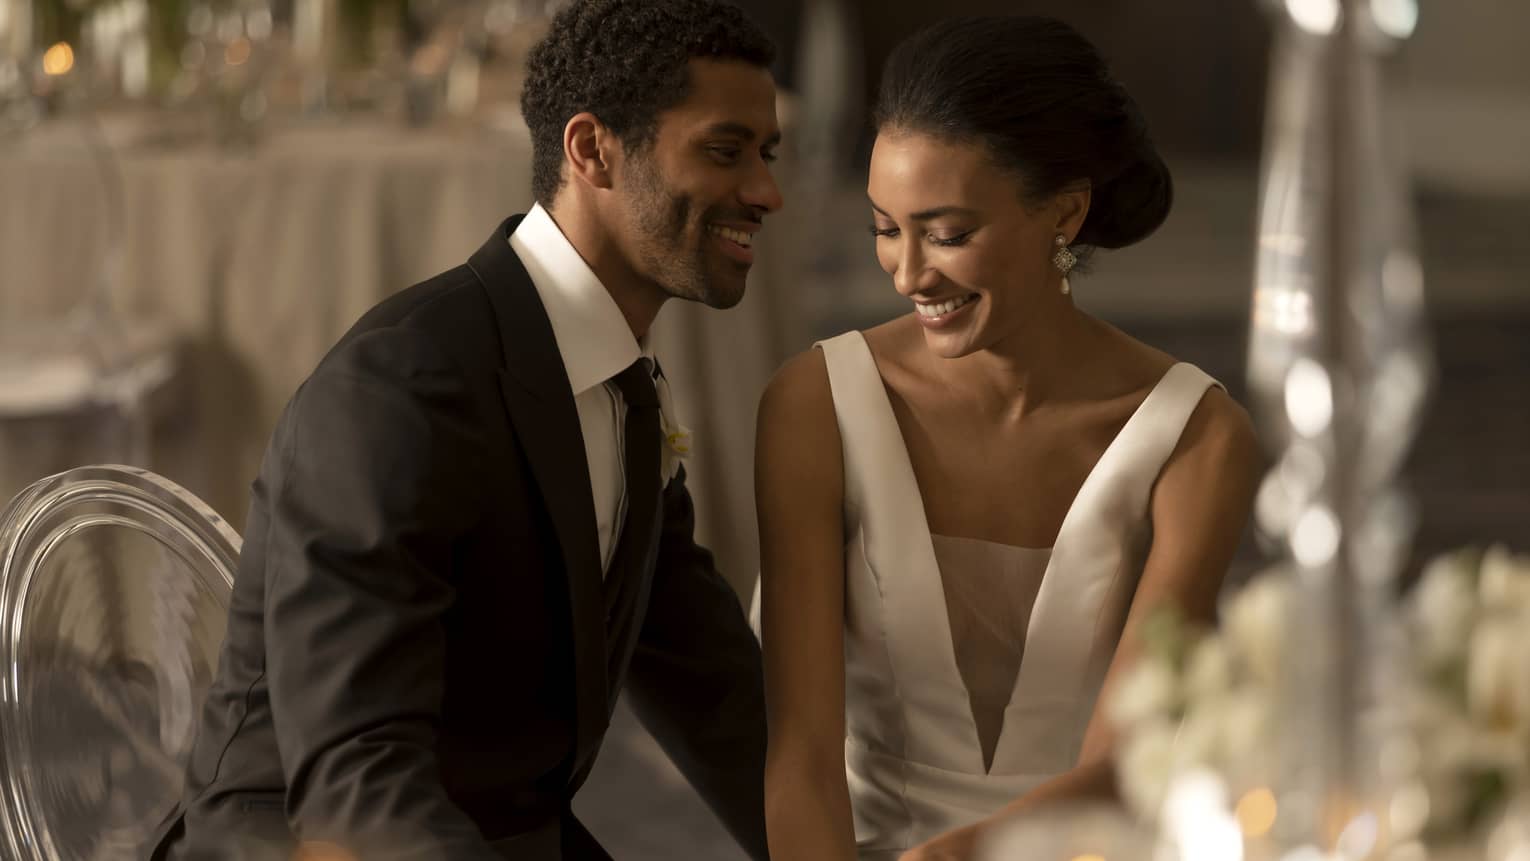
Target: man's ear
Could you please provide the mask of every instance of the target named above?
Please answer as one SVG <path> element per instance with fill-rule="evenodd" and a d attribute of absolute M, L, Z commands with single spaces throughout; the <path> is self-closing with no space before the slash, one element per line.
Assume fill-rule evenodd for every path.
<path fill-rule="evenodd" d="M 565 126 L 563 140 L 565 158 L 571 177 L 594 188 L 609 189 L 613 186 L 614 167 L 618 159 L 621 145 L 617 137 L 593 113 L 583 112 L 572 117 Z"/>

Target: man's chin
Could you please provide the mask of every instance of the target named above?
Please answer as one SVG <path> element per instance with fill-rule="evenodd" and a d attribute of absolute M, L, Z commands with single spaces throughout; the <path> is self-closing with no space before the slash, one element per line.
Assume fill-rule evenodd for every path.
<path fill-rule="evenodd" d="M 719 310 L 726 310 L 737 306 L 743 299 L 745 292 L 744 282 L 740 280 L 736 288 L 732 287 L 725 289 L 713 289 L 709 291 L 707 297 L 702 301 L 709 307 Z"/>
<path fill-rule="evenodd" d="M 743 300 L 746 290 L 749 267 L 729 261 L 721 272 L 715 272 L 706 285 L 708 297 L 705 301 L 708 306 L 720 310 L 725 310 L 736 306 Z"/>
<path fill-rule="evenodd" d="M 717 310 L 725 310 L 737 306 L 743 299 L 745 292 L 745 279 L 740 275 L 724 279 L 714 278 L 702 285 L 694 285 L 678 290 L 671 291 L 671 295 L 677 298 L 700 303 Z"/>

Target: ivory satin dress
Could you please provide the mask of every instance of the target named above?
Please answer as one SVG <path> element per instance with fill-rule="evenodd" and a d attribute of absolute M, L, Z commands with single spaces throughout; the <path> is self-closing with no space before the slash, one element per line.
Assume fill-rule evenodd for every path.
<path fill-rule="evenodd" d="M 1150 543 L 1149 497 L 1153 485 L 1201 398 L 1216 381 L 1191 364 L 1177 363 L 1163 376 L 1099 459 L 1069 507 L 1053 548 L 1026 548 L 931 534 L 908 452 L 877 367 L 862 334 L 853 331 L 822 342 L 843 446 L 846 540 L 845 606 L 846 766 L 859 857 L 864 861 L 893 861 L 900 853 L 946 831 L 975 822 L 1074 765 L 1106 671 L 1114 654 Z"/>

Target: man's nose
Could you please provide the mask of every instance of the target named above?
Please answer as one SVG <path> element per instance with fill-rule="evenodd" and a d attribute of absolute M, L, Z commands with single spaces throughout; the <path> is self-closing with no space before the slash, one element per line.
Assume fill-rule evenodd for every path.
<path fill-rule="evenodd" d="M 741 201 L 752 208 L 767 214 L 780 210 L 785 203 L 778 186 L 771 173 L 768 163 L 762 158 L 756 162 L 756 167 L 740 190 Z"/>

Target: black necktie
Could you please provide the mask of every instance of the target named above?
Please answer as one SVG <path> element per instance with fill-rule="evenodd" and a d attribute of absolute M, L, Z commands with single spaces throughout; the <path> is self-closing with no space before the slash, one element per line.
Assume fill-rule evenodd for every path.
<path fill-rule="evenodd" d="M 604 594 L 608 633 L 610 681 L 617 688 L 631 652 L 636 601 L 653 555 L 655 530 L 659 511 L 661 442 L 659 403 L 649 361 L 641 357 L 613 379 L 625 402 L 624 453 L 627 508 L 624 522 L 606 574 Z"/>

